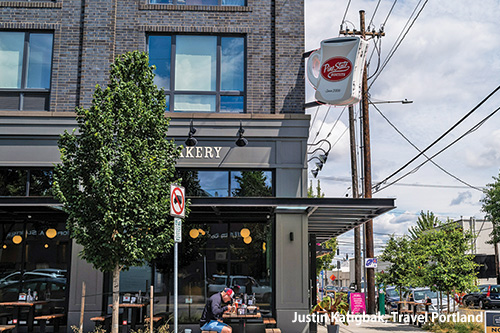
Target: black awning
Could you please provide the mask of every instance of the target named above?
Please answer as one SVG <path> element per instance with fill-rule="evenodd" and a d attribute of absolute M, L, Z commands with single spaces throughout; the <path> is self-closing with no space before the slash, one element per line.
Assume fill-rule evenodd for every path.
<path fill-rule="evenodd" d="M 308 229 L 310 234 L 315 234 L 318 241 L 323 241 L 340 235 L 369 220 L 395 208 L 394 203 L 396 199 L 382 199 L 374 198 L 370 199 L 336 198 L 289 198 L 261 197 L 257 198 L 239 197 L 226 198 L 222 197 L 197 197 L 190 199 L 190 208 L 189 221 L 196 223 L 235 220 L 243 222 L 264 222 L 270 219 L 274 213 L 302 213 L 308 215 Z M 26 220 L 28 214 L 32 220 L 49 220 L 65 218 L 65 214 L 61 210 L 61 204 L 56 200 L 50 197 L 0 197 L 0 221 Z"/>

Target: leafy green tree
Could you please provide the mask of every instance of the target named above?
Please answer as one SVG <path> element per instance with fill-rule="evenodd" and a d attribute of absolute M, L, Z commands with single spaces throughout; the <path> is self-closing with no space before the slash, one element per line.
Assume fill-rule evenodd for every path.
<path fill-rule="evenodd" d="M 482 210 L 487 214 L 487 218 L 492 222 L 493 226 L 492 232 L 490 234 L 490 243 L 497 244 L 500 240 L 500 174 L 499 177 L 493 177 L 494 181 L 493 183 L 487 184 L 487 188 L 485 191 L 485 196 L 482 200 Z"/>
<path fill-rule="evenodd" d="M 421 211 L 416 223 L 418 224 L 409 228 L 408 231 L 412 239 L 417 239 L 421 233 L 427 230 L 430 230 L 435 228 L 440 222 L 434 214 L 434 213 L 427 211 L 427 214 L 422 211 Z"/>
<path fill-rule="evenodd" d="M 310 181 L 310 185 L 308 189 L 308 195 L 306 195 L 310 198 L 324 198 L 325 196 L 324 192 L 322 192 L 321 187 L 320 180 L 317 180 L 316 193 L 316 195 L 313 190 L 313 184 L 311 179 Z"/>
<path fill-rule="evenodd" d="M 265 184 L 267 179 L 263 171 L 256 171 L 242 171 L 240 176 L 235 176 L 236 181 L 238 184 L 240 186 L 233 191 L 234 196 L 243 197 L 263 197 L 272 195 L 272 187 Z"/>
<path fill-rule="evenodd" d="M 322 255 L 316 257 L 316 275 L 319 275 L 322 270 L 331 270 L 336 267 L 333 262 L 338 244 L 337 245 L 337 240 L 336 238 L 332 238 L 328 240 L 322 243 L 322 244 L 326 249 L 330 250 L 329 252 Z"/>
<path fill-rule="evenodd" d="M 119 274 L 132 266 L 142 266 L 144 262 L 153 260 L 159 254 L 171 248 L 173 228 L 169 214 L 169 187 L 174 179 L 175 163 L 180 154 L 180 148 L 166 138 L 169 122 L 164 116 L 165 94 L 153 84 L 153 68 L 148 65 L 148 55 L 135 51 L 119 56 L 111 66 L 108 87 L 104 89 L 97 84 L 90 109 L 76 108 L 79 133 L 63 133 L 58 142 L 62 163 L 55 167 L 53 188 L 57 197 L 64 205 L 64 209 L 68 214 L 67 227 L 76 243 L 83 245 L 80 256 L 101 271 L 113 273 L 113 308 L 112 333 L 118 333 Z"/>
<path fill-rule="evenodd" d="M 383 272 L 377 274 L 377 279 L 378 283 L 382 283 L 386 286 L 396 286 L 399 292 L 401 299 L 406 288 L 412 286 L 415 282 L 413 278 L 419 268 L 412 253 L 412 241 L 406 237 L 396 237 L 392 235 L 386 244 L 383 253 L 379 256 L 379 260 L 391 263 L 391 266 Z"/>
<path fill-rule="evenodd" d="M 464 232 L 457 223 L 448 220 L 447 223 L 441 223 L 434 229 L 424 231 L 419 234 L 417 239 L 413 240 L 412 252 L 419 266 L 422 267 L 421 272 L 417 277 L 417 282 L 419 286 L 429 286 L 432 290 L 449 295 L 453 290 L 460 291 L 465 291 L 474 288 L 477 274 L 475 270 L 477 265 L 474 261 L 474 255 L 470 253 L 473 235 L 469 232 Z"/>

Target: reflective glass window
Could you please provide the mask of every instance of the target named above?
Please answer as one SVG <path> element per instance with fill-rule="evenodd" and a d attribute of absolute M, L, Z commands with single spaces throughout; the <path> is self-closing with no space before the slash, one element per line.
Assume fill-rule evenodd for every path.
<path fill-rule="evenodd" d="M 52 63 L 53 34 L 48 33 L 20 32 L 0 31 L 0 109 L 11 110 L 49 110 L 51 71 Z"/>
<path fill-rule="evenodd" d="M 215 6 L 219 5 L 226 6 L 245 6 L 245 0 L 149 0 L 149 3 L 154 4 L 164 4 L 187 5 L 196 5 Z"/>
<path fill-rule="evenodd" d="M 26 192 L 27 174 L 26 170 L 20 169 L 0 169 L 0 196 L 26 196 Z"/>
<path fill-rule="evenodd" d="M 240 113 L 244 112 L 245 104 L 245 38 L 240 36 L 176 35 L 149 35 L 148 40 L 148 46 L 150 57 L 150 64 L 155 66 L 155 85 L 164 88 L 167 99 L 167 111 L 186 112 L 217 112 Z"/>
<path fill-rule="evenodd" d="M 232 196 L 241 197 L 265 197 L 273 195 L 272 186 L 272 171 L 251 170 L 253 171 L 236 171 L 231 173 L 231 180 Z"/>

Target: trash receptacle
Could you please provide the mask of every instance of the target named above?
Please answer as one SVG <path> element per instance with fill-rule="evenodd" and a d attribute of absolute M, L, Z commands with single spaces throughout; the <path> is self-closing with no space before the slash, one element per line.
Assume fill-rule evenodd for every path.
<path fill-rule="evenodd" d="M 379 309 L 380 315 L 385 315 L 385 293 L 383 289 L 381 288 L 379 288 Z"/>

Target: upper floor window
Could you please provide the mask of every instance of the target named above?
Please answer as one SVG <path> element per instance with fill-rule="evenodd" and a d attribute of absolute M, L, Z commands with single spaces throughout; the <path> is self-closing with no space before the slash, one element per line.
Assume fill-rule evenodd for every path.
<path fill-rule="evenodd" d="M 221 6 L 245 6 L 245 0 L 149 0 L 149 4 L 162 4 L 185 5 L 200 5 Z"/>
<path fill-rule="evenodd" d="M 53 34 L 49 33 L 20 32 L 16 31 L 0 31 L 0 109 L 15 110 L 49 110 L 50 87 L 53 43 Z"/>
<path fill-rule="evenodd" d="M 181 35 L 150 35 L 148 39 L 148 47 L 151 64 L 156 66 L 155 85 L 164 88 L 167 98 L 167 111 L 204 112 L 230 112 L 239 113 L 244 112 L 245 94 L 245 39 L 241 37 Z"/>

